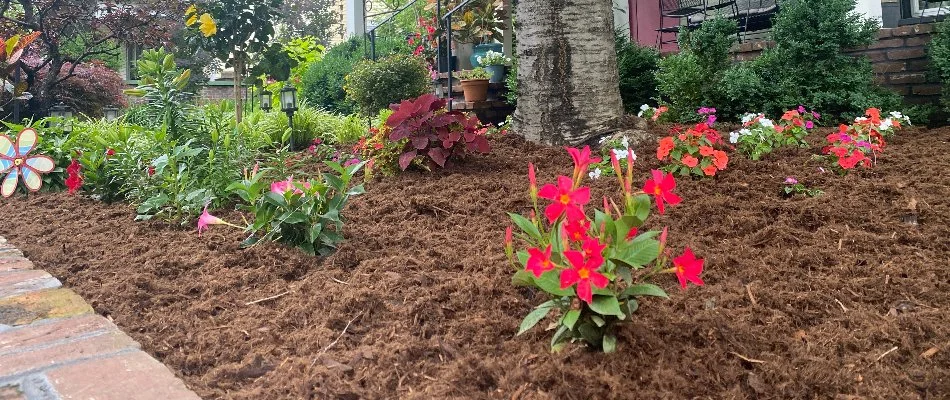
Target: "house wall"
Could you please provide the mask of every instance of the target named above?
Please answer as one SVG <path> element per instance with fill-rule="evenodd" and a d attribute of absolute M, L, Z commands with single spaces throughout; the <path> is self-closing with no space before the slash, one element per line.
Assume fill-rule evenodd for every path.
<path fill-rule="evenodd" d="M 909 104 L 935 104 L 939 102 L 942 85 L 938 79 L 927 72 L 930 70 L 930 61 L 928 57 L 928 45 L 934 32 L 934 23 L 929 23 L 881 29 L 875 42 L 870 46 L 849 51 L 846 53 L 858 56 L 866 56 L 871 61 L 875 75 L 875 80 L 881 85 L 902 95 Z M 744 61 L 753 59 L 772 43 L 765 41 L 743 43 L 733 48 L 733 56 L 735 61 Z"/>
<path fill-rule="evenodd" d="M 662 18 L 660 15 L 660 0 L 628 0 L 629 18 L 629 23 L 631 34 L 631 40 L 641 46 L 657 48 L 658 46 L 659 36 L 656 30 L 663 26 L 673 26 L 677 25 L 679 21 L 674 18 Z M 675 51 L 679 47 L 674 43 L 663 44 L 662 51 Z M 673 34 L 664 34 L 663 41 L 669 40 Z"/>

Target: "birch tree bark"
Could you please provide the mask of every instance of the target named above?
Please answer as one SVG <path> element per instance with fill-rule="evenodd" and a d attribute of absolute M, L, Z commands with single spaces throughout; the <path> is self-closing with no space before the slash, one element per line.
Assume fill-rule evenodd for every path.
<path fill-rule="evenodd" d="M 619 91 L 617 64 L 614 42 L 612 2 L 607 0 L 521 0 L 517 3 L 516 20 L 518 67 L 518 103 L 513 119 L 513 129 L 530 141 L 551 144 L 577 145 L 593 137 L 616 130 L 623 115 L 622 103 Z"/>

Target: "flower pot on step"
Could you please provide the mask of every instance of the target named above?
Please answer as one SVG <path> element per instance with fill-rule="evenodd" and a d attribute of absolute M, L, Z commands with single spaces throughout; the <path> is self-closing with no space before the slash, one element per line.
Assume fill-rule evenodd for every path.
<path fill-rule="evenodd" d="M 484 101 L 487 99 L 489 84 L 489 79 L 477 79 L 475 80 L 462 80 L 461 84 L 466 102 L 477 102 Z"/>
<path fill-rule="evenodd" d="M 490 75 L 491 73 L 490 83 L 498 83 L 506 81 L 506 66 L 502 65 L 491 65 L 489 66 L 483 66 Z"/>

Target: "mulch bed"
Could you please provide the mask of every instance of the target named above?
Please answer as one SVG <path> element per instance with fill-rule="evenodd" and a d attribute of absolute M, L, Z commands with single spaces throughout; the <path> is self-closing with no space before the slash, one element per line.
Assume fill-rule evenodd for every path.
<path fill-rule="evenodd" d="M 670 225 L 670 245 L 678 250 L 687 245 L 706 260 L 705 286 L 679 291 L 672 276 L 660 280 L 673 299 L 645 299 L 633 322 L 619 329 L 618 354 L 604 355 L 571 345 L 561 354 L 548 353 L 549 333 L 537 329 L 515 338 L 519 322 L 544 296 L 510 285 L 513 268 L 503 256 L 504 212 L 528 210 L 526 163 L 536 162 L 542 183 L 570 172 L 570 159 L 562 149 L 536 146 L 512 137 L 494 141 L 495 151 L 446 170 L 376 179 L 347 209 L 346 241 L 336 254 L 322 261 L 271 243 L 240 251 L 241 233 L 218 225 L 199 238 L 192 225 L 181 227 L 156 222 L 136 223 L 128 205 L 108 205 L 78 196 L 46 194 L 0 201 L 0 233 L 114 321 L 205 398 L 262 399 L 490 398 L 499 399 L 725 398 L 946 398 L 950 389 L 950 129 L 911 129 L 892 139 L 877 168 L 844 176 L 818 172 L 817 149 L 783 149 L 756 163 L 734 155 L 728 169 L 712 180 L 678 180 L 683 203 L 649 222 L 651 229 Z M 821 197 L 783 199 L 778 194 L 786 175 L 825 192 Z M 638 185 L 647 177 L 655 148 L 642 148 Z M 595 195 L 616 191 L 613 178 L 595 183 Z M 822 135 L 813 135 L 811 143 L 822 143 Z"/>

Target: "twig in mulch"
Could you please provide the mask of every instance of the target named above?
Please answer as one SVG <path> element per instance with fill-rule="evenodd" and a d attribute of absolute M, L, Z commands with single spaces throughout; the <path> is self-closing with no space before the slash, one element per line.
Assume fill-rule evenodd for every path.
<path fill-rule="evenodd" d="M 288 291 L 285 291 L 276 295 L 260 299 L 245 303 L 245 305 L 251 305 L 266 301 L 267 301 L 279 298 L 288 294 L 292 292 Z"/>
<path fill-rule="evenodd" d="M 836 298 L 834 299 L 842 309 L 844 312 L 848 312 L 849 311 L 844 305 L 841 301 Z"/>
<path fill-rule="evenodd" d="M 350 325 L 358 318 L 364 313 L 360 312 L 347 323 L 342 331 L 335 340 L 326 346 L 313 360 L 310 366 L 312 368 L 321 355 L 325 354 L 330 348 L 338 342 L 347 331 Z"/>
<path fill-rule="evenodd" d="M 335 282 L 346 285 L 350 285 L 348 283 L 337 279 L 333 277 L 331 277 L 329 278 Z"/>
<path fill-rule="evenodd" d="M 888 354 L 898 349 L 898 346 L 894 346 L 894 347 L 887 351 L 882 354 L 875 359 L 871 364 L 872 364 L 879 361 Z"/>
<path fill-rule="evenodd" d="M 745 287 L 747 291 L 747 293 L 753 306 L 757 306 L 757 302 L 751 290 L 751 284 L 746 284 Z"/>
<path fill-rule="evenodd" d="M 766 361 L 762 360 L 753 359 L 740 354 L 735 352 L 730 351 L 729 353 L 747 362 L 754 363 L 766 363 Z"/>

